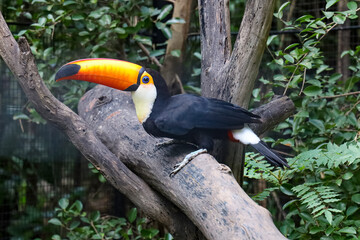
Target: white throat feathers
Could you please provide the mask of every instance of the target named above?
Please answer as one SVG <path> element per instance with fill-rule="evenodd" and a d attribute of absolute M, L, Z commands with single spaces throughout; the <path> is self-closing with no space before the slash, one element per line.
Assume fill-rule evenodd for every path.
<path fill-rule="evenodd" d="M 157 95 L 156 87 L 152 84 L 141 84 L 136 91 L 132 92 L 132 98 L 135 106 L 136 112 L 138 118 L 141 123 L 145 122 L 148 117 L 150 116 L 154 103 L 156 99 Z"/>

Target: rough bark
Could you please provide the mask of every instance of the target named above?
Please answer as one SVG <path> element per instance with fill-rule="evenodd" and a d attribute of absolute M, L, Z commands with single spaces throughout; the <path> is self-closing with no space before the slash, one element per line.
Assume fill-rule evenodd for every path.
<path fill-rule="evenodd" d="M 169 201 L 155 191 L 143 180 L 136 175 L 123 164 L 99 139 L 85 121 L 76 114 L 70 109 L 55 98 L 47 88 L 38 73 L 35 61 L 28 44 L 25 38 L 20 38 L 18 43 L 16 42 L 7 26 L 5 21 L 0 11 L 0 54 L 3 59 L 17 79 L 26 95 L 38 113 L 45 119 L 56 126 L 66 134 L 70 140 L 91 163 L 99 169 L 111 184 L 126 196 L 147 215 L 167 226 L 172 233 L 180 239 L 197 239 L 197 232 L 196 228 L 181 211 Z M 93 102 L 96 107 L 98 102 Z"/>
<path fill-rule="evenodd" d="M 201 85 L 202 91 L 202 95 L 209 97 L 219 98 L 247 108 L 258 72 L 264 50 L 266 46 L 266 42 L 271 26 L 273 12 L 275 4 L 275 0 L 248 0 L 242 21 L 232 53 L 231 48 L 227 41 L 230 36 L 226 2 L 225 0 L 211 1 L 199 0 L 200 16 L 200 27 L 202 40 L 201 44 L 202 64 Z M 231 167 L 237 180 L 241 182 L 243 165 L 244 151 L 244 146 L 229 143 L 220 143 L 215 146 L 216 152 L 215 156 Z M 210 18 L 216 16 L 214 20 Z"/>
<path fill-rule="evenodd" d="M 166 140 L 158 139 L 147 134 L 137 119 L 130 94 L 99 85 L 84 95 L 79 104 L 79 113 L 94 129 L 104 144 L 122 160 L 129 168 L 133 170 L 155 189 L 169 199 L 184 212 L 208 239 L 284 239 L 273 223 L 268 211 L 252 201 L 236 182 L 227 166 L 220 164 L 209 154 L 203 154 L 193 160 L 171 179 L 169 174 L 176 163 L 181 161 L 186 154 L 196 149 L 192 146 L 184 144 L 177 144 L 159 148 L 155 145 Z M 268 119 L 282 118 L 272 113 L 283 115 L 281 110 L 273 110 L 265 108 L 258 109 L 258 113 Z M 292 102 L 283 97 L 275 100 L 277 104 L 269 106 L 281 109 L 294 109 Z M 100 99 L 104 102 L 100 106 L 93 105 Z M 272 126 L 265 126 L 257 129 L 266 129 Z"/>
<path fill-rule="evenodd" d="M 201 47 L 201 66 L 202 70 L 201 77 L 202 96 L 219 98 L 218 90 L 224 88 L 221 84 L 222 79 L 215 79 L 216 73 L 223 70 L 222 69 L 231 54 L 231 36 L 228 9 L 228 1 L 220 0 L 214 1 L 198 0 L 200 23 Z M 215 85 L 218 81 L 219 84 Z"/>
<path fill-rule="evenodd" d="M 172 24 L 171 28 L 172 32 L 172 38 L 168 40 L 167 48 L 163 66 L 160 70 L 161 74 L 165 79 L 170 90 L 172 94 L 184 93 L 180 78 L 182 70 L 182 64 L 184 59 L 184 55 L 187 37 L 189 29 L 192 8 L 193 4 L 193 0 L 174 0 L 170 1 L 174 4 L 173 18 L 181 18 L 185 20 L 185 24 Z M 180 57 L 175 57 L 170 53 L 175 50 L 180 50 L 181 54 Z"/>

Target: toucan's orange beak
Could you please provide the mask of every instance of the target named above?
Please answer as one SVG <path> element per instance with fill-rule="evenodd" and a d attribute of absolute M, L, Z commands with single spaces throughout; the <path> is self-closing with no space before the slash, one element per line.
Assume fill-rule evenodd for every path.
<path fill-rule="evenodd" d="M 100 84 L 108 86 L 117 89 L 127 91 L 135 91 L 139 87 L 140 83 L 140 79 L 143 74 L 145 69 L 139 65 L 121 60 L 100 58 L 91 58 L 89 59 L 84 59 L 78 60 L 68 63 L 61 67 L 59 71 L 56 74 L 55 79 L 56 81 L 67 80 L 79 80 L 91 82 Z"/>

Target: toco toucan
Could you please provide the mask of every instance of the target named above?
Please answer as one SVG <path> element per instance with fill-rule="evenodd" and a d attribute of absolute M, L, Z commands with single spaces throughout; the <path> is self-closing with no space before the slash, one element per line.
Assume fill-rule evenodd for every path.
<path fill-rule="evenodd" d="M 186 94 L 182 94 L 171 96 L 164 80 L 157 71 L 140 66 L 136 64 L 120 60 L 99 58 L 77 60 L 66 64 L 60 68 L 55 77 L 56 81 L 65 80 L 79 80 L 102 84 L 117 89 L 131 92 L 136 111 L 137 116 L 147 133 L 156 137 L 166 137 L 195 144 L 200 149 L 187 155 L 183 162 L 175 166 L 175 170 L 170 174 L 173 175 L 177 172 L 196 156 L 213 149 L 214 139 L 228 139 L 248 145 L 249 144 L 265 157 L 269 163 L 275 166 L 289 167 L 285 159 L 273 152 L 246 124 L 251 123 L 261 123 L 260 117 L 240 107 L 221 100 Z"/>

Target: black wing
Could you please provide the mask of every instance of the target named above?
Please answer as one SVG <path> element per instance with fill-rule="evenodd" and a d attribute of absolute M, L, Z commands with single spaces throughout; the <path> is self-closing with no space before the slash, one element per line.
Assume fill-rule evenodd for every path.
<path fill-rule="evenodd" d="M 156 126 L 162 131 L 177 135 L 183 135 L 195 128 L 232 130 L 242 128 L 245 123 L 261 123 L 260 117 L 240 107 L 224 101 L 216 99 L 210 99 L 188 94 L 182 94 L 180 95 L 176 95 L 171 97 L 165 107 L 159 111 L 154 121 Z"/>

